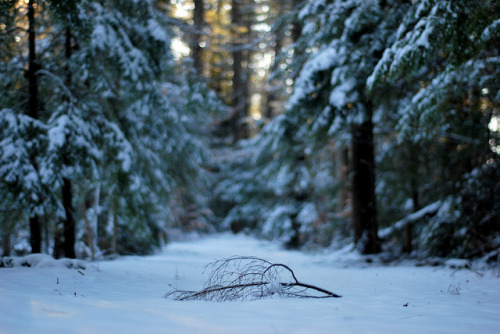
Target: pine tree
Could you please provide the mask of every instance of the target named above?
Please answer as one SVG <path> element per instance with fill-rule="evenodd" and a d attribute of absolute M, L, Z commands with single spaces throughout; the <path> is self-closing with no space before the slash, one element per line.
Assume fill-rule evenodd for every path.
<path fill-rule="evenodd" d="M 400 172 L 393 173 L 396 177 L 405 178 L 405 171 L 410 171 L 414 195 L 413 207 L 424 206 L 439 199 L 448 198 L 443 204 L 443 208 L 421 232 L 420 242 L 429 245 L 433 252 L 443 255 L 449 252 L 457 252 L 461 241 L 462 254 L 455 253 L 456 257 L 474 253 L 466 245 L 478 244 L 474 237 L 460 238 L 452 236 L 463 227 L 473 235 L 495 234 L 490 232 L 485 233 L 481 223 L 485 217 L 479 215 L 472 218 L 461 207 L 472 201 L 481 202 L 468 196 L 465 202 L 462 193 L 468 193 L 464 179 L 471 177 L 469 173 L 474 170 L 483 170 L 487 164 L 494 164 L 498 157 L 493 151 L 490 142 L 492 137 L 488 127 L 499 96 L 489 93 L 498 91 L 498 63 L 495 59 L 498 55 L 497 45 L 499 10 L 498 5 L 491 1 L 415 1 L 397 29 L 396 39 L 385 52 L 368 81 L 369 86 L 382 82 L 397 86 L 403 80 L 416 83 L 407 86 L 398 98 L 399 116 L 396 123 L 398 147 L 393 147 L 391 155 L 399 157 L 401 163 L 406 156 L 413 160 L 417 157 L 417 168 L 402 168 Z M 480 206 L 490 206 L 485 201 Z M 430 193 L 424 189 L 434 189 Z M 494 224 L 488 227 L 495 230 Z"/>
<path fill-rule="evenodd" d="M 177 75 L 168 57 L 170 39 L 162 22 L 157 21 L 158 15 L 150 3 L 120 2 L 112 10 L 97 3 L 90 4 L 93 11 L 91 38 L 87 48 L 81 51 L 79 58 L 88 62 L 80 68 L 80 75 L 92 81 L 92 90 L 100 93 L 99 105 L 107 108 L 106 122 L 111 122 L 110 135 L 115 141 L 104 143 L 113 154 L 118 154 L 118 159 L 121 163 L 117 169 L 106 169 L 102 171 L 112 183 L 101 186 L 101 196 L 112 205 L 107 205 L 119 212 L 115 222 L 127 229 L 139 229 L 137 242 L 142 243 L 149 239 L 158 241 L 157 235 L 172 216 L 166 201 L 176 189 L 185 186 L 191 191 L 200 186 L 202 174 L 200 165 L 203 161 L 203 144 L 187 126 L 192 120 L 191 115 L 201 115 L 195 106 L 205 99 L 199 90 L 187 101 L 180 99 L 186 84 L 182 79 L 173 79 Z M 123 233 L 122 245 L 137 250 L 150 248 L 137 245 Z M 142 217 L 140 225 L 136 220 L 138 216 Z M 105 76 L 115 76 L 112 81 Z M 108 146 L 114 142 L 118 147 Z M 116 212 L 109 212 L 113 217 Z M 123 244 L 126 239 L 129 245 Z"/>
<path fill-rule="evenodd" d="M 29 84 L 29 98 L 28 102 L 29 106 L 29 110 L 28 115 L 36 121 L 38 118 L 38 81 L 37 77 L 38 65 L 36 58 L 36 54 L 35 11 L 35 4 L 34 0 L 30 0 L 28 4 L 28 22 L 29 26 L 28 30 L 29 46 L 29 57 L 27 77 Z M 41 253 L 41 225 L 39 216 L 35 214 L 30 217 L 30 241 L 33 254 L 34 253 Z M 30 156 L 36 171 L 38 168 L 34 156 Z"/>
<path fill-rule="evenodd" d="M 192 44 L 191 49 L 194 67 L 199 75 L 202 76 L 204 73 L 203 56 L 201 44 L 202 38 L 205 22 L 205 4 L 204 0 L 194 0 L 193 21 L 193 29 Z"/>
<path fill-rule="evenodd" d="M 207 124 L 207 113 L 221 108 L 217 98 L 188 69 L 175 65 L 170 55 L 170 33 L 165 15 L 157 10 L 153 2 L 118 1 L 109 6 L 107 2 L 82 0 L 69 2 L 54 0 L 36 7 L 44 18 L 42 39 L 51 43 L 42 43 L 39 61 L 43 66 L 35 72 L 40 83 L 39 96 L 43 108 L 36 118 L 18 112 L 17 100 L 2 97 L 2 104 L 11 107 L 2 109 L 0 176 L 1 180 L 2 206 L 31 215 L 43 216 L 47 238 L 52 231 L 56 236 L 56 244 L 65 243 L 65 250 L 54 249 L 54 255 L 72 256 L 76 247 L 77 255 L 100 256 L 99 247 L 112 247 L 115 252 L 147 252 L 160 243 L 166 228 L 173 220 L 172 208 L 178 207 L 178 195 L 201 209 L 207 204 L 205 188 L 210 182 L 203 166 L 209 161 L 200 124 Z M 12 89 L 10 82 L 18 79 L 9 73 L 5 89 Z M 15 58 L 7 53 L 5 60 L 12 62 Z"/>
<path fill-rule="evenodd" d="M 373 70 L 385 48 L 393 36 L 395 28 L 407 5 L 390 1 L 346 1 L 314 1 L 306 4 L 298 16 L 304 23 L 301 39 L 307 43 L 307 58 L 295 82 L 293 94 L 289 101 L 289 113 L 301 113 L 302 124 L 317 136 L 317 140 L 324 141 L 325 135 L 343 138 L 346 134 L 346 129 L 350 128 L 351 144 L 352 206 L 354 234 L 354 241 L 358 243 L 363 252 L 370 253 L 379 251 L 376 216 L 373 118 L 378 106 L 378 100 L 368 93 L 366 87 L 366 80 Z"/>

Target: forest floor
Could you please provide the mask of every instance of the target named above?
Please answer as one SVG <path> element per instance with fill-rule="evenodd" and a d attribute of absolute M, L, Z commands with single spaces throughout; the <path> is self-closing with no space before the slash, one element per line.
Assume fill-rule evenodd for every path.
<path fill-rule="evenodd" d="M 417 266 L 410 262 L 397 265 L 383 265 L 375 262 L 369 263 L 355 252 L 346 249 L 332 253 L 314 254 L 284 250 L 276 245 L 246 236 L 223 234 L 189 241 L 169 243 L 159 254 L 144 257 L 128 256 L 102 262 L 84 262 L 73 260 L 53 260 L 44 255 L 15 260 L 19 266 L 23 261 L 30 263 L 31 267 L 0 268 L 0 333 L 258 333 L 483 333 L 497 333 L 500 326 L 500 269 L 459 269 L 448 266 Z M 307 299 L 275 297 L 268 299 L 226 302 L 200 301 L 179 301 L 163 296 L 173 288 L 198 290 L 203 288 L 207 273 L 203 274 L 204 265 L 216 259 L 226 258 L 234 255 L 250 255 L 264 258 L 272 262 L 283 263 L 292 268 L 299 280 L 340 294 L 343 298 Z"/>

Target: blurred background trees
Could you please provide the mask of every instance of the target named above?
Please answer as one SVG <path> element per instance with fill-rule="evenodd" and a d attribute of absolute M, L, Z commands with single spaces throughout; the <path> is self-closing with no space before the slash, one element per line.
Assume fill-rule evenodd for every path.
<path fill-rule="evenodd" d="M 500 246 L 500 144 L 499 71 L 500 6 L 493 0 L 431 0 L 402 1 L 314 0 L 309 1 L 241 0 L 95 1 L 34 0 L 30 1 L 2 1 L 0 10 L 0 175 L 2 252 L 44 251 L 59 256 L 95 258 L 110 253 L 147 253 L 162 245 L 172 228 L 188 231 L 234 230 L 252 232 L 291 247 L 340 247 L 353 242 L 362 253 L 386 251 L 419 255 L 474 257 L 497 253 Z"/>
<path fill-rule="evenodd" d="M 209 158 L 203 127 L 209 114 L 222 108 L 215 95 L 195 78 L 196 74 L 174 61 L 170 48 L 172 35 L 162 3 L 127 1 L 31 1 L 27 2 L 1 2 L 8 10 L 1 12 L 8 20 L 2 22 L 2 38 L 13 40 L 12 47 L 3 50 L 1 133 L 1 157 L 0 166 L 2 201 L 2 229 L 5 245 L 15 242 L 18 233 L 24 233 L 22 213 L 30 222 L 31 252 L 51 252 L 57 256 L 81 256 L 95 257 L 107 253 L 147 253 L 166 240 L 166 228 L 194 206 L 202 212 L 206 205 L 204 194 L 208 181 L 204 165 Z M 210 228 L 202 213 L 197 217 L 201 228 Z"/>
<path fill-rule="evenodd" d="M 257 136 L 241 145 L 241 158 L 235 160 L 228 177 L 217 190 L 217 198 L 229 204 L 230 210 L 223 217 L 223 226 L 232 226 L 234 230 L 249 228 L 267 237 L 280 239 L 289 245 L 344 244 L 353 240 L 363 253 L 385 250 L 430 255 L 476 256 L 498 249 L 499 211 L 488 185 L 498 186 L 498 181 L 483 174 L 484 170 L 496 170 L 498 166 L 498 30 L 499 8 L 494 1 L 319 1 L 291 2 L 290 13 L 284 13 L 274 21 L 270 36 L 283 35 L 289 38 L 279 42 L 280 52 L 269 65 L 268 86 L 281 82 L 280 111 L 267 113 L 265 107 L 260 111 L 272 119 Z M 489 194 L 488 209 L 480 209 L 483 196 L 469 189 L 469 184 L 480 182 Z M 482 216 L 469 217 L 468 206 Z M 479 197 L 463 199 L 463 192 Z"/>

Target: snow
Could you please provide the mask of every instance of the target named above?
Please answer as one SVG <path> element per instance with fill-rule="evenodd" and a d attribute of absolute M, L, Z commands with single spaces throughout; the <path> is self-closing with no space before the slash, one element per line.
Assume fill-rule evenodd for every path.
<path fill-rule="evenodd" d="M 319 218 L 318 213 L 314 204 L 310 203 L 306 203 L 300 211 L 297 216 L 297 221 L 302 224 L 306 225 L 310 225 Z"/>
<path fill-rule="evenodd" d="M 161 42 L 168 43 L 169 43 L 169 38 L 164 29 L 153 19 L 149 19 L 147 23 L 147 27 L 151 36 L 156 40 Z"/>
<path fill-rule="evenodd" d="M 423 219 L 427 215 L 435 214 L 440 208 L 444 204 L 440 201 L 437 201 L 413 213 L 398 221 L 392 225 L 379 231 L 378 235 L 382 238 L 386 238 L 387 237 L 396 230 L 401 230 L 407 225 L 418 220 Z"/>
<path fill-rule="evenodd" d="M 118 153 L 117 158 L 121 163 L 121 167 L 124 172 L 129 172 L 131 168 L 132 162 L 133 149 L 131 144 L 125 137 L 125 136 L 121 130 L 117 125 L 113 123 L 108 123 L 111 129 L 116 137 L 116 140 L 121 150 Z"/>
<path fill-rule="evenodd" d="M 0 267 L 27 267 L 46 268 L 50 267 L 65 268 L 69 268 L 86 269 L 86 264 L 83 260 L 65 258 L 61 259 L 55 259 L 51 256 L 46 254 L 31 254 L 26 256 L 20 257 L 7 257 L 3 258 L 0 262 Z"/>
<path fill-rule="evenodd" d="M 500 30 L 500 19 L 496 19 L 483 31 L 481 35 L 481 39 L 486 42 L 493 38 L 496 32 Z"/>
<path fill-rule="evenodd" d="M 55 149 L 59 147 L 63 147 L 66 143 L 67 129 L 68 131 L 70 120 L 68 115 L 62 115 L 56 119 L 53 126 L 48 130 L 49 140 L 50 149 Z"/>
<path fill-rule="evenodd" d="M 470 270 L 463 266 L 417 267 L 412 265 L 388 266 L 367 262 L 355 252 L 347 248 L 335 253 L 323 254 L 307 254 L 295 251 L 285 251 L 275 245 L 245 236 L 234 236 L 225 234 L 192 241 L 171 243 L 159 254 L 147 257 L 129 256 L 110 261 L 86 263 L 85 269 L 70 269 L 63 265 L 0 268 L 0 333 L 251 333 L 497 333 L 500 326 L 500 289 L 500 273 L 494 269 Z M 202 275 L 203 268 L 208 262 L 233 255 L 253 255 L 290 266 L 300 281 L 318 286 L 342 295 L 342 298 L 314 299 L 291 299 L 279 298 L 240 302 L 179 301 L 163 298 L 170 285 L 183 289 L 201 290 L 207 277 Z M 42 256 L 42 262 L 50 261 Z"/>
<path fill-rule="evenodd" d="M 334 106 L 339 109 L 343 108 L 349 101 L 348 98 L 352 92 L 356 85 L 356 80 L 353 78 L 348 78 L 350 79 L 340 80 L 341 83 L 334 88 L 331 93 L 329 99 L 330 104 Z M 334 75 L 332 75 L 332 82 L 337 80 L 334 80 Z M 334 72 L 338 71 L 336 69 Z"/>
<path fill-rule="evenodd" d="M 298 15 L 299 20 L 304 20 L 306 17 L 314 14 L 318 12 L 318 8 L 322 6 L 325 6 L 325 0 L 318 0 L 314 1 L 310 1 L 307 3 L 305 5 L 300 11 Z"/>
<path fill-rule="evenodd" d="M 105 26 L 101 24 L 97 24 L 94 29 L 92 35 L 92 47 L 99 50 L 105 50 L 107 44 L 110 37 L 108 36 L 108 32 Z M 117 38 L 113 36 L 112 38 Z"/>
<path fill-rule="evenodd" d="M 337 41 L 333 41 L 330 45 L 319 50 L 310 57 L 304 65 L 295 83 L 293 95 L 290 98 L 288 102 L 288 107 L 291 108 L 296 105 L 309 94 L 317 89 L 314 83 L 313 77 L 315 73 L 326 70 L 334 65 L 338 60 L 339 56 L 346 48 L 339 48 Z"/>

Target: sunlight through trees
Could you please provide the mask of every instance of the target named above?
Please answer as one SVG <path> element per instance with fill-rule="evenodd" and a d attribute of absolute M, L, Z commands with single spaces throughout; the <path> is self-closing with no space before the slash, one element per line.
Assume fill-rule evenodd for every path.
<path fill-rule="evenodd" d="M 46 252 L 55 256 L 100 258 L 113 253 L 149 253 L 180 233 L 230 230 L 257 234 L 292 248 L 340 247 L 351 243 L 363 254 L 383 252 L 421 256 L 479 257 L 500 250 L 500 100 L 499 63 L 500 5 L 494 0 L 366 0 L 149 0 L 145 1 L 85 0 L 7 0 L 0 3 L 0 228 L 2 253 Z"/>

